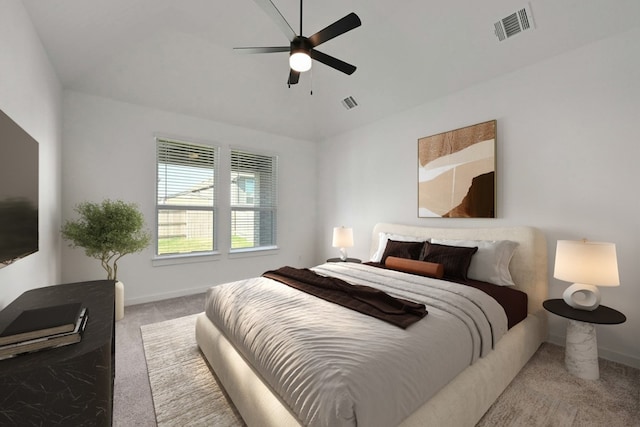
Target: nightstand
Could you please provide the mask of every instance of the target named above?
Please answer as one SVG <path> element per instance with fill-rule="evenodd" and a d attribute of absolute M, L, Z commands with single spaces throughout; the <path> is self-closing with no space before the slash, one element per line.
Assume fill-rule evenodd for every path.
<path fill-rule="evenodd" d="M 342 260 L 338 257 L 339 258 L 330 258 L 325 262 L 342 262 L 361 263 L 362 261 L 362 260 L 355 258 L 348 258 L 344 261 Z"/>
<path fill-rule="evenodd" d="M 626 321 L 625 315 L 611 308 L 601 305 L 592 311 L 574 309 L 565 303 L 563 299 L 551 299 L 543 302 L 543 306 L 547 311 L 568 319 L 566 335 L 565 366 L 570 373 L 580 378 L 591 380 L 599 379 L 598 353 L 595 324 L 620 324 Z"/>

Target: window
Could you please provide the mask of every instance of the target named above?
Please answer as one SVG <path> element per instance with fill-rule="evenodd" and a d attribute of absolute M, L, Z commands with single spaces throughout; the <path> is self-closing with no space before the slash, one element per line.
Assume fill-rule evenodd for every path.
<path fill-rule="evenodd" d="M 212 252 L 216 250 L 216 175 L 218 151 L 217 147 L 157 138 L 157 245 L 156 252 L 158 256 Z"/>
<path fill-rule="evenodd" d="M 231 198 L 231 250 L 274 247 L 276 243 L 277 215 L 277 157 L 257 154 L 239 150 L 232 149 L 230 162 L 231 178 L 230 194 Z"/>

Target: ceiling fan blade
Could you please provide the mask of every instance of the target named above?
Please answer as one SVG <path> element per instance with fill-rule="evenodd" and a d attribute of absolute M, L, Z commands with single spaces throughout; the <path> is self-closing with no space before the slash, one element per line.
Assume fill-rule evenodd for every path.
<path fill-rule="evenodd" d="M 282 47 L 244 47 L 234 48 L 234 51 L 238 53 L 247 54 L 274 53 L 281 52 L 289 52 L 291 48 L 288 46 L 284 46 Z"/>
<path fill-rule="evenodd" d="M 297 84 L 299 80 L 300 72 L 291 69 L 287 83 L 290 85 L 295 84 Z"/>
<path fill-rule="evenodd" d="M 356 67 L 329 55 L 323 53 L 314 49 L 310 50 L 310 56 L 314 59 L 342 72 L 349 75 L 356 71 Z"/>
<path fill-rule="evenodd" d="M 254 0 L 254 1 L 275 23 L 281 30 L 285 34 L 289 41 L 293 41 L 297 34 L 295 32 L 276 7 L 270 0 Z"/>
<path fill-rule="evenodd" d="M 361 25 L 361 21 L 357 15 L 353 12 L 314 34 L 308 38 L 313 48 L 329 40 L 360 26 Z"/>

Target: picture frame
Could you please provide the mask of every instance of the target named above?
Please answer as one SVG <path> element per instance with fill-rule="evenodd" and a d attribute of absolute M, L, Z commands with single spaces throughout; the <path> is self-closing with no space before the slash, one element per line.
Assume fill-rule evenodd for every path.
<path fill-rule="evenodd" d="M 497 120 L 492 120 L 418 139 L 418 217 L 423 218 L 441 217 L 446 218 L 496 218 L 496 134 Z"/>

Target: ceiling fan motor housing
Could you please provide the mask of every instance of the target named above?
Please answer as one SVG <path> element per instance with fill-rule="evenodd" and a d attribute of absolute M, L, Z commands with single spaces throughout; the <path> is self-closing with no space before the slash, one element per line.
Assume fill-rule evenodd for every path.
<path fill-rule="evenodd" d="M 293 55 L 295 53 L 304 53 L 310 56 L 312 47 L 310 42 L 308 38 L 301 36 L 297 36 L 291 43 L 291 51 L 290 55 Z"/>
<path fill-rule="evenodd" d="M 309 55 L 312 46 L 307 37 L 300 36 L 296 36 L 290 44 L 291 48 L 291 54 L 299 52 L 305 53 Z"/>

